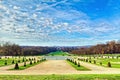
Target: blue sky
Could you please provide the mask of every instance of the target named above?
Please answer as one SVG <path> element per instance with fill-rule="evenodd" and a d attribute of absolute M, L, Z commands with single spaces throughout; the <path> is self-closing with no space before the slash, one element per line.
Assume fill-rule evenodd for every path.
<path fill-rule="evenodd" d="M 106 41 L 115 40 L 120 40 L 120 34 L 119 36 L 120 30 L 120 5 L 119 7 L 120 1 L 118 0 L 0 0 L 0 41 L 8 41 L 19 44 L 19 45 L 48 46 L 75 46 L 94 45 L 100 43 L 105 43 Z"/>

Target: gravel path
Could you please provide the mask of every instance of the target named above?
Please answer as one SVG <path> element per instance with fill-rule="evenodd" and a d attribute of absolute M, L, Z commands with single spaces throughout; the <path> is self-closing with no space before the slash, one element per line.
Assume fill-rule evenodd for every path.
<path fill-rule="evenodd" d="M 35 73 L 49 74 L 53 74 L 60 73 L 58 74 L 68 73 L 77 72 L 75 69 L 68 64 L 67 64 L 65 60 L 51 60 L 47 61 L 32 67 L 25 70 L 26 72 L 30 72 L 31 71 Z"/>
<path fill-rule="evenodd" d="M 96 66 L 96 65 L 83 62 L 80 62 L 81 64 L 82 65 L 89 68 L 90 69 L 92 70 L 90 71 L 78 71 L 76 70 L 69 64 L 64 60 L 49 60 L 44 62 L 29 68 L 25 70 L 16 70 L 18 71 L 12 70 L 13 71 L 9 70 L 6 70 L 15 66 L 13 65 L 2 67 L 0 67 L 0 74 L 9 75 L 38 75 L 47 74 L 45 75 L 52 74 L 120 74 L 120 69 L 107 68 L 99 66 Z M 23 65 L 22 63 L 19 65 Z"/>

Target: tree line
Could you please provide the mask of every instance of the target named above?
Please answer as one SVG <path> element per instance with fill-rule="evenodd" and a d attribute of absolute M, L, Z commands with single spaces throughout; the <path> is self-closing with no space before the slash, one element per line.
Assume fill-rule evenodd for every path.
<path fill-rule="evenodd" d="M 47 47 L 39 46 L 22 46 L 23 54 L 26 55 L 43 55 L 47 54 L 51 52 L 62 51 L 67 52 L 71 52 L 73 50 L 79 49 L 76 47 L 49 47 L 45 46 Z"/>
<path fill-rule="evenodd" d="M 51 52 L 60 51 L 69 52 L 73 54 L 109 54 L 120 53 L 120 41 L 108 41 L 110 42 L 106 42 L 105 44 L 98 44 L 93 46 L 87 47 L 81 47 L 83 48 L 79 47 L 50 47 L 34 46 L 19 46 L 18 44 L 10 43 L 12 42 L 7 42 L 0 44 L 0 56 L 19 56 L 34 55 L 42 55 L 47 54 Z"/>
<path fill-rule="evenodd" d="M 79 49 L 76 47 L 49 47 L 45 46 L 47 47 L 39 46 L 20 46 L 17 44 L 9 42 L 3 42 L 5 43 L 1 43 L 0 46 L 0 56 L 25 56 L 29 55 L 27 56 L 32 55 L 43 55 L 47 54 L 51 52 L 62 51 L 67 52 L 71 52 L 73 50 Z"/>
<path fill-rule="evenodd" d="M 22 52 L 22 48 L 17 44 L 15 44 L 10 42 L 6 42 L 1 44 L 0 45 L 0 56 L 16 56 L 24 54 Z"/>
<path fill-rule="evenodd" d="M 85 55 L 90 54 L 115 54 L 120 53 L 120 41 L 108 41 L 110 42 L 106 42 L 105 44 L 97 44 L 97 45 L 86 48 L 85 47 L 83 48 L 79 48 L 78 50 L 74 50 L 70 52 L 73 54 L 87 54 Z"/>

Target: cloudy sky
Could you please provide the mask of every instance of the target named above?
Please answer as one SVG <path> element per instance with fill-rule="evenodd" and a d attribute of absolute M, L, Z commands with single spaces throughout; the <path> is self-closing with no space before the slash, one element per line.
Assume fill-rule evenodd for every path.
<path fill-rule="evenodd" d="M 94 45 L 98 43 L 105 43 L 106 41 L 115 40 L 120 40 L 120 0 L 0 0 L 0 41 L 8 41 L 22 45 L 45 46 L 77 46 L 90 45 Z"/>

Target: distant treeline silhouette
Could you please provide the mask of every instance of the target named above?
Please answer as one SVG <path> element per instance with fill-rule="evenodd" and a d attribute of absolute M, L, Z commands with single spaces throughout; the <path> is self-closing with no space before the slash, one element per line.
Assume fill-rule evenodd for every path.
<path fill-rule="evenodd" d="M 22 48 L 24 56 L 25 55 L 43 55 L 47 54 L 51 52 L 62 51 L 67 52 L 71 52 L 73 50 L 77 50 L 79 48 L 77 47 L 50 47 L 36 46 L 23 46 Z"/>
<path fill-rule="evenodd" d="M 71 51 L 72 54 L 115 54 L 120 53 L 120 41 L 110 41 L 108 42 L 104 43 L 106 44 L 98 44 L 94 46 L 92 46 L 88 48 L 79 48 L 81 49 Z"/>
<path fill-rule="evenodd" d="M 106 44 L 98 44 L 94 46 L 92 46 L 86 47 L 88 46 L 82 47 L 78 46 L 74 47 L 51 47 L 35 46 L 19 46 L 18 44 L 14 44 L 9 42 L 2 43 L 0 46 L 0 56 L 19 56 L 34 55 L 43 55 L 47 54 L 51 52 L 61 51 L 68 52 L 72 54 L 79 54 L 77 55 L 82 54 L 109 54 L 120 53 L 120 41 L 116 42 L 117 41 L 108 41 L 110 42 L 106 42 Z"/>
<path fill-rule="evenodd" d="M 2 43 L 0 46 L 0 55 L 3 56 L 16 56 L 24 54 L 22 53 L 22 49 L 19 45 L 9 42 L 4 42 L 6 43 Z"/>
<path fill-rule="evenodd" d="M 18 44 L 14 44 L 10 42 L 4 42 L 6 43 L 2 43 L 0 46 L 0 56 L 19 56 L 34 55 L 43 55 L 47 54 L 51 52 L 61 51 L 70 52 L 73 50 L 75 50 L 79 48 L 77 47 L 50 47 L 36 46 L 19 46 Z"/>

